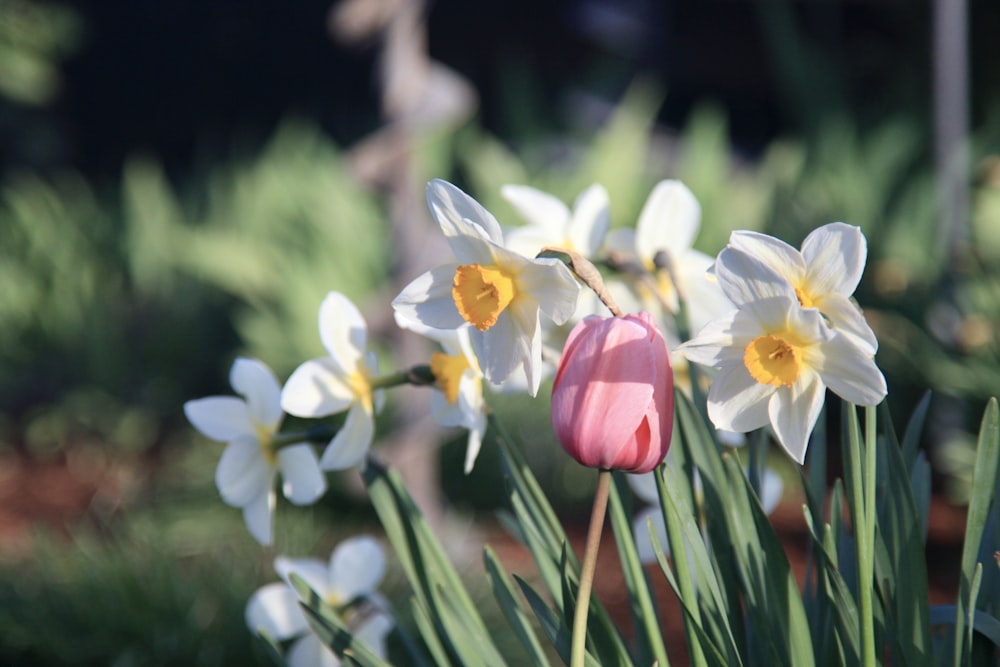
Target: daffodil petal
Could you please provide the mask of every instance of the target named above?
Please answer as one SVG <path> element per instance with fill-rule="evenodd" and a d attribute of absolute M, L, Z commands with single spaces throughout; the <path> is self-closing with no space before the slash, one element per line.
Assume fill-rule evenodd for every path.
<path fill-rule="evenodd" d="M 766 469 L 762 476 L 760 498 L 761 504 L 766 514 L 770 515 L 780 503 L 783 493 L 784 487 L 782 479 L 777 473 L 770 469 Z"/>
<path fill-rule="evenodd" d="M 713 258 L 697 251 L 690 251 L 681 257 L 677 267 L 678 279 L 682 284 L 686 299 L 688 321 L 691 331 L 697 331 L 713 319 L 733 309 L 733 304 L 725 295 L 717 280 L 709 278 L 708 271 L 714 262 Z"/>
<path fill-rule="evenodd" d="M 486 333 L 473 328 L 469 332 L 473 348 L 481 366 L 485 378 L 492 383 L 498 384 L 504 381 L 522 362 L 527 366 L 532 364 L 531 357 L 532 349 L 530 339 L 526 339 L 528 333 L 519 328 L 518 323 L 512 318 L 511 313 L 517 305 L 516 301 L 499 316 L 495 325 Z M 537 322 L 537 313 L 534 320 Z"/>
<path fill-rule="evenodd" d="M 649 519 L 651 520 L 659 543 L 665 554 L 669 555 L 670 551 L 666 528 L 661 510 L 658 506 L 645 508 L 636 515 L 633 524 L 633 528 L 638 556 L 641 562 L 645 564 L 653 563 L 657 560 L 648 528 Z"/>
<path fill-rule="evenodd" d="M 215 478 L 217 487 L 224 501 L 230 506 L 243 507 L 253 499 L 269 489 L 273 481 L 274 470 L 264 461 L 259 443 L 255 438 L 243 437 L 232 442 L 226 446 L 217 466 Z"/>
<path fill-rule="evenodd" d="M 800 464 L 804 463 L 809 437 L 822 408 L 825 396 L 825 388 L 819 377 L 812 373 L 804 373 L 793 386 L 777 388 L 769 402 L 768 410 L 772 427 L 782 447 L 794 461 Z"/>
<path fill-rule="evenodd" d="M 887 394 L 887 387 L 885 379 L 875 362 L 865 349 L 859 347 L 849 338 L 843 335 L 837 335 L 823 347 L 823 357 L 813 362 L 822 379 L 823 383 L 844 400 L 860 405 L 870 406 L 879 404 Z"/>
<path fill-rule="evenodd" d="M 330 358 L 325 357 L 308 361 L 300 365 L 287 380 L 281 394 L 281 406 L 287 413 L 302 417 L 321 417 L 339 413 L 347 409 L 355 399 L 354 393 L 341 374 L 342 372 Z"/>
<path fill-rule="evenodd" d="M 340 430 L 324 451 L 320 464 L 322 469 L 328 471 L 341 470 L 364 464 L 365 457 L 371 445 L 374 435 L 375 427 L 373 417 L 360 402 L 356 402 L 349 410 L 345 421 Z"/>
<path fill-rule="evenodd" d="M 688 188 L 678 180 L 664 180 L 657 184 L 649 196 L 640 214 L 636 227 L 636 244 L 637 250 L 643 258 L 652 259 L 656 252 L 663 250 L 668 251 L 675 259 L 691 248 L 700 226 L 701 208 L 697 200 Z"/>
<path fill-rule="evenodd" d="M 245 398 L 250 413 L 259 424 L 272 431 L 276 430 L 283 416 L 280 402 L 281 386 L 274 374 L 268 366 L 256 359 L 240 357 L 235 360 L 230 373 L 230 383 L 234 390 Z"/>
<path fill-rule="evenodd" d="M 757 383 L 745 368 L 741 365 L 723 367 L 713 380 L 707 401 L 708 414 L 716 428 L 744 433 L 769 424 L 768 402 L 775 390 L 774 386 Z"/>
<path fill-rule="evenodd" d="M 458 265 L 452 264 L 437 267 L 419 276 L 406 286 L 391 303 L 397 319 L 439 329 L 456 329 L 466 324 L 456 306 L 452 292 L 452 287 Z"/>
<path fill-rule="evenodd" d="M 596 257 L 610 228 L 609 196 L 603 185 L 593 184 L 585 190 L 577 197 L 567 230 L 575 250 L 590 258 Z"/>
<path fill-rule="evenodd" d="M 541 259 L 522 264 L 517 275 L 517 283 L 518 291 L 526 294 L 538 304 L 538 309 L 556 324 L 563 324 L 569 320 L 575 312 L 581 287 L 564 263 L 554 259 Z"/>
<path fill-rule="evenodd" d="M 184 405 L 184 411 L 187 418 L 202 434 L 214 440 L 225 442 L 244 436 L 255 437 L 257 433 L 248 406 L 244 400 L 228 396 L 218 396 L 188 401 Z"/>
<path fill-rule="evenodd" d="M 300 444 L 282 447 L 278 452 L 279 464 L 282 477 L 282 485 L 283 493 L 290 502 L 297 505 L 306 505 L 315 501 L 324 494 L 327 486 L 325 477 L 319 466 L 319 462 L 311 444 Z"/>
<path fill-rule="evenodd" d="M 523 361 L 523 365 L 531 396 L 536 396 L 541 382 L 543 370 L 542 361 L 541 327 L 539 320 L 539 309 L 537 305 L 525 300 L 518 300 L 509 307 L 507 320 L 514 323 L 514 327 L 521 333 L 521 337 L 514 344 L 522 348 L 520 354 Z"/>
<path fill-rule="evenodd" d="M 752 305 L 763 299 L 778 296 L 788 297 L 797 301 L 793 287 L 784 276 L 778 273 L 769 265 L 749 254 L 728 246 L 720 252 L 715 263 L 715 274 L 726 297 L 737 306 Z"/>
<path fill-rule="evenodd" d="M 385 613 L 375 612 L 363 621 L 354 634 L 355 638 L 366 645 L 379 657 L 384 660 L 387 656 L 386 643 L 386 638 L 395 626 L 392 617 Z"/>
<path fill-rule="evenodd" d="M 745 253 L 762 262 L 784 278 L 793 286 L 802 280 L 806 273 L 806 263 L 798 250 L 783 241 L 772 236 L 753 231 L 740 230 L 734 232 L 730 235 L 729 246 Z"/>
<path fill-rule="evenodd" d="M 272 541 L 272 519 L 276 497 L 274 492 L 270 490 L 262 493 L 243 506 L 243 517 L 249 531 L 254 538 L 262 545 L 270 545 Z"/>
<path fill-rule="evenodd" d="M 382 548 L 372 536 L 362 535 L 341 542 L 332 554 L 329 567 L 331 589 L 344 603 L 357 597 L 373 593 L 385 576 L 386 566 L 386 557 Z"/>
<path fill-rule="evenodd" d="M 333 591 L 330 586 L 328 564 L 318 559 L 310 558 L 291 558 L 283 556 L 277 556 L 274 562 L 275 571 L 288 585 L 292 586 L 291 574 L 304 580 L 311 590 L 321 597 L 326 598 Z"/>
<path fill-rule="evenodd" d="M 878 350 L 878 340 L 865 318 L 861 309 L 853 300 L 846 296 L 831 293 L 825 296 L 819 304 L 820 311 L 827 317 L 837 330 L 853 338 L 856 343 L 872 355 Z"/>
<path fill-rule="evenodd" d="M 608 251 L 630 257 L 635 255 L 637 242 L 636 233 L 634 229 L 625 227 L 619 227 L 609 231 L 605 239 L 604 245 Z"/>
<path fill-rule="evenodd" d="M 319 330 L 322 343 L 339 371 L 349 374 L 354 371 L 365 350 L 367 342 L 367 325 L 361 314 L 353 303 L 342 294 L 337 292 L 330 292 L 321 304 L 319 312 Z"/>
<path fill-rule="evenodd" d="M 273 583 L 264 586 L 256 591 L 249 600 L 245 612 L 247 626 L 254 634 L 262 631 L 275 640 L 283 641 L 305 632 L 308 628 L 308 623 L 301 609 L 296 593 L 286 583 Z"/>
<path fill-rule="evenodd" d="M 487 421 L 485 416 L 481 410 L 476 415 L 474 422 L 468 429 L 467 446 L 464 467 L 465 474 L 469 474 L 472 470 L 481 449 L 483 436 L 487 426 Z"/>
<path fill-rule="evenodd" d="M 293 642 L 285 658 L 288 667 L 339 667 L 342 663 L 331 650 L 324 646 L 318 637 L 313 634 L 308 634 Z"/>
<path fill-rule="evenodd" d="M 802 255 L 808 268 L 807 279 L 810 291 L 815 294 L 836 293 L 846 296 L 853 294 L 861 279 L 867 258 L 867 242 L 859 227 L 839 222 L 825 225 L 815 230 L 807 236 L 802 245 Z"/>
<path fill-rule="evenodd" d="M 673 350 L 689 361 L 711 367 L 718 367 L 724 364 L 729 365 L 742 363 L 743 349 L 748 342 L 762 333 L 762 328 L 758 322 L 752 318 L 751 314 L 741 310 L 734 310 L 714 319 L 700 329 L 695 337 Z"/>
<path fill-rule="evenodd" d="M 428 184 L 426 192 L 427 203 L 433 216 L 438 223 L 459 262 L 463 264 L 484 263 L 484 242 L 488 241 L 503 246 L 503 235 L 499 224 L 493 215 L 472 198 L 455 186 L 443 180 L 435 179 Z"/>
<path fill-rule="evenodd" d="M 553 239 L 561 237 L 570 218 L 570 211 L 562 201 L 552 195 L 528 186 L 518 185 L 504 185 L 501 189 L 501 194 L 507 201 L 530 226 L 537 228 L 537 232 L 544 234 Z M 509 245 L 510 239 L 508 234 L 507 239 Z"/>

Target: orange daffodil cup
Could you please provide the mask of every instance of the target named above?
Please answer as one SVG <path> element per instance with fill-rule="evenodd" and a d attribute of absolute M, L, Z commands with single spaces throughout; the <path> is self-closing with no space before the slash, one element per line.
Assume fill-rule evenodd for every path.
<path fill-rule="evenodd" d="M 859 229 L 837 222 L 814 231 L 805 242 L 802 253 L 768 236 L 745 232 L 733 233 L 730 244 L 719 255 L 714 268 L 720 286 L 737 308 L 709 323 L 692 339 L 676 350 L 690 361 L 717 369 L 708 396 L 708 415 L 717 428 L 744 433 L 770 424 L 781 446 L 797 463 L 804 463 L 808 441 L 823 404 L 827 387 L 846 401 L 863 406 L 877 405 L 887 394 L 885 379 L 873 360 L 876 339 L 850 296 L 861 277 L 866 255 L 864 238 Z"/>

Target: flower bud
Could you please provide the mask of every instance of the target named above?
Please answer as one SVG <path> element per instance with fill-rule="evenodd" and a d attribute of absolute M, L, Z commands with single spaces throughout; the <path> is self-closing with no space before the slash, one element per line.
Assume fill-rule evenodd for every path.
<path fill-rule="evenodd" d="M 557 438 L 566 452 L 585 466 L 603 469 L 617 469 L 631 473 L 649 472 L 664 459 L 670 444 L 673 422 L 673 378 L 666 341 L 648 313 L 621 317 L 603 318 L 596 316 L 586 317 L 572 331 L 565 345 L 553 387 L 552 400 L 552 422 Z"/>

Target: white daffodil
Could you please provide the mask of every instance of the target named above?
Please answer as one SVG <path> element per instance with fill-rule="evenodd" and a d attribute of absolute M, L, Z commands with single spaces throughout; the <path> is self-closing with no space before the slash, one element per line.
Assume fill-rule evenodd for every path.
<path fill-rule="evenodd" d="M 706 274 L 713 262 L 712 258 L 692 247 L 700 227 L 701 209 L 697 199 L 684 184 L 676 180 L 664 180 L 657 184 L 649 196 L 641 212 L 635 229 L 616 229 L 609 234 L 607 244 L 610 248 L 635 257 L 655 279 L 657 294 L 651 294 L 642 285 L 638 286 L 641 308 L 655 312 L 657 303 L 663 302 L 671 313 L 677 314 L 679 306 L 679 293 L 685 295 L 688 320 L 691 330 L 695 331 L 712 319 L 732 307 L 717 284 Z M 656 257 L 662 253 L 663 259 L 658 262 Z"/>
<path fill-rule="evenodd" d="M 640 560 L 644 563 L 656 563 L 656 557 L 647 524 L 651 520 L 658 542 L 666 553 L 670 553 L 669 544 L 657 489 L 654 470 L 649 473 L 626 476 L 630 486 L 636 495 L 648 506 L 639 511 L 633 523 L 633 531 Z M 761 481 L 760 501 L 765 513 L 770 515 L 779 504 L 783 494 L 783 483 L 780 475 L 770 469 L 765 469 Z M 695 470 L 694 486 L 696 495 L 700 497 L 701 491 L 700 477 Z M 671 458 L 668 451 L 667 462 Z"/>
<path fill-rule="evenodd" d="M 610 225 L 609 199 L 606 189 L 598 184 L 593 184 L 577 197 L 572 211 L 559 199 L 549 194 L 527 186 L 515 185 L 504 185 L 500 191 L 504 197 L 526 221 L 526 225 L 507 230 L 505 236 L 508 248 L 529 256 L 535 256 L 545 247 L 552 246 L 575 252 L 588 259 L 596 258 L 602 246 Z"/>
<path fill-rule="evenodd" d="M 393 618 L 381 608 L 381 599 L 375 591 L 384 576 L 386 561 L 384 552 L 376 541 L 368 536 L 358 536 L 344 541 L 335 549 L 328 564 L 316 559 L 294 559 L 279 557 L 275 560 L 275 569 L 284 581 L 263 586 L 250 598 L 245 613 L 248 626 L 253 632 L 263 632 L 279 642 L 297 637 L 285 659 L 291 667 L 335 667 L 341 663 L 332 650 L 323 645 L 319 638 L 311 632 L 308 622 L 299 604 L 300 599 L 291 584 L 290 576 L 294 574 L 302 579 L 330 606 L 342 614 L 353 636 L 381 658 L 386 658 L 386 638 L 394 626 Z M 351 604 L 366 600 L 375 604 Z"/>
<path fill-rule="evenodd" d="M 886 394 L 886 382 L 868 351 L 858 346 L 852 338 L 829 326 L 817 309 L 802 307 L 791 285 L 780 275 L 754 257 L 729 246 L 721 252 L 716 263 L 716 275 L 726 295 L 738 308 L 708 324 L 692 339 L 678 348 L 690 361 L 718 369 L 708 395 L 708 413 L 716 428 L 743 433 L 770 424 L 781 446 L 800 464 L 804 461 L 809 436 L 822 407 L 827 387 L 845 400 L 867 406 L 878 404 Z"/>
<path fill-rule="evenodd" d="M 330 292 L 321 305 L 319 313 L 319 326 L 321 341 L 329 356 L 308 361 L 300 365 L 289 378 L 281 392 L 281 407 L 294 416 L 317 418 L 348 411 L 344 424 L 326 448 L 319 463 L 324 470 L 340 470 L 363 464 L 373 439 L 375 427 L 374 418 L 384 402 L 384 390 L 373 390 L 369 380 L 377 374 L 377 360 L 373 351 L 366 354 L 367 326 L 359 311 L 347 297 L 337 292 Z"/>
<path fill-rule="evenodd" d="M 532 395 L 536 395 L 541 379 L 542 346 L 539 314 L 543 313 L 557 324 L 565 323 L 574 313 L 580 287 L 564 264 L 554 259 L 529 259 L 505 247 L 501 228 L 495 218 L 473 199 L 451 184 L 441 180 L 434 180 L 427 187 L 427 198 L 430 209 L 459 262 L 433 269 L 416 278 L 392 302 L 398 317 L 437 329 L 456 329 L 468 323 L 473 347 L 486 378 L 493 383 L 501 383 L 520 365 L 525 369 Z"/>
<path fill-rule="evenodd" d="M 867 323 L 861 310 L 851 298 L 861 279 L 867 257 L 867 246 L 865 236 L 858 227 L 838 222 L 825 225 L 811 232 L 803 242 L 801 252 L 784 242 L 769 235 L 748 231 L 732 232 L 729 245 L 753 256 L 769 266 L 789 282 L 803 307 L 813 307 L 819 310 L 834 326 L 850 336 L 874 355 L 878 344 L 873 331 Z"/>
<path fill-rule="evenodd" d="M 431 413 L 436 422 L 444 426 L 465 428 L 469 431 L 464 469 L 466 473 L 471 472 L 481 447 L 483 436 L 487 427 L 486 408 L 482 387 L 483 376 L 472 348 L 468 326 L 452 330 L 435 329 L 405 320 L 397 315 L 396 320 L 399 326 L 413 331 L 441 344 L 445 352 L 435 352 L 431 358 L 430 367 L 437 383 L 437 389 L 431 397 Z"/>
<path fill-rule="evenodd" d="M 301 443 L 276 447 L 273 438 L 283 417 L 280 401 L 280 386 L 272 371 L 259 360 L 239 357 L 233 364 L 230 374 L 230 383 L 234 390 L 244 398 L 218 396 L 188 401 L 184 406 L 185 415 L 198 430 L 211 439 L 228 443 L 216 469 L 216 484 L 224 501 L 231 506 L 242 508 L 245 521 L 252 535 L 262 544 L 270 544 L 272 539 L 272 518 L 276 500 L 275 481 L 277 473 L 281 472 L 283 493 L 293 504 L 304 505 L 316 501 L 326 491 L 326 482 L 311 444 Z"/>

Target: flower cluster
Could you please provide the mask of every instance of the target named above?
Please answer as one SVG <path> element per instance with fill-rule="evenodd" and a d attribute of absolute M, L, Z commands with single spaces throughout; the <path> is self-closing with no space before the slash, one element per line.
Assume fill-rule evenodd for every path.
<path fill-rule="evenodd" d="M 365 468 L 388 388 L 404 384 L 431 385 L 430 413 L 440 425 L 468 430 L 464 472 L 473 470 L 487 429 L 487 386 L 519 386 L 536 396 L 549 366 L 558 368 L 552 383 L 551 422 L 557 442 L 579 463 L 600 470 L 605 492 L 610 470 L 648 474 L 663 462 L 671 445 L 675 386 L 688 389 L 687 360 L 715 370 L 707 400 L 708 415 L 718 430 L 742 433 L 768 426 L 791 457 L 800 464 L 828 388 L 846 400 L 870 407 L 885 397 L 886 383 L 874 360 L 878 342 L 852 297 L 866 263 L 866 240 L 858 228 L 835 222 L 808 235 L 800 251 L 762 233 L 737 231 L 715 259 L 692 248 L 700 225 L 700 205 L 684 184 L 669 179 L 654 186 L 634 229 L 610 229 L 608 193 L 598 184 L 585 189 L 571 209 L 552 196 L 525 186 L 506 186 L 502 193 L 528 224 L 506 229 L 479 203 L 450 183 L 436 179 L 426 187 L 428 208 L 451 247 L 454 259 L 413 279 L 392 302 L 396 325 L 441 345 L 425 364 L 381 376 L 362 313 L 345 295 L 331 291 L 319 307 L 319 339 L 327 354 L 301 363 L 282 386 L 263 362 L 239 357 L 232 366 L 229 382 L 238 396 L 215 396 L 186 402 L 185 415 L 207 437 L 226 443 L 215 478 L 223 501 L 242 510 L 249 531 L 261 544 L 271 544 L 279 475 L 283 494 L 295 506 L 316 502 L 327 489 L 326 472 Z M 352 632 L 380 656 L 393 622 L 374 591 L 384 573 L 385 559 L 376 541 L 366 537 L 344 542 L 328 563 L 279 557 L 274 566 L 283 581 L 260 589 L 247 606 L 248 625 L 279 640 L 295 638 L 288 664 L 338 664 L 308 629 L 292 584 L 293 574 L 306 582 L 329 606 L 348 617 Z M 284 415 L 323 421 L 305 431 L 281 431 Z M 647 531 L 635 526 L 643 558 L 652 556 Z M 636 494 L 652 502 L 649 485 L 639 485 Z M 699 332 L 690 340 L 680 341 L 693 324 Z M 684 365 L 680 370 L 672 364 L 670 347 Z M 766 475 L 765 491 L 779 483 Z M 568 265 L 552 253 L 569 256 Z"/>

